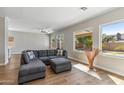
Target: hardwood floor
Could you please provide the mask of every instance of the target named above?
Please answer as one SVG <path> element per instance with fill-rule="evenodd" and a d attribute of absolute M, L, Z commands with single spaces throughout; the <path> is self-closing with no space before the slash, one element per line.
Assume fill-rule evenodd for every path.
<path fill-rule="evenodd" d="M 20 64 L 20 56 L 18 55 L 13 55 L 11 59 L 10 58 L 10 63 L 9 63 L 5 66 L 0 66 L 0 86 L 1 84 L 5 85 L 8 84 L 6 85 L 10 84 L 8 85 L 18 84 L 18 75 Z"/>
<path fill-rule="evenodd" d="M 109 85 L 124 84 L 124 77 L 110 73 L 111 72 L 104 71 L 100 69 L 97 69 L 96 67 L 96 71 L 91 70 L 89 71 L 87 67 L 88 66 L 77 62 L 72 61 L 73 66 L 72 71 L 62 72 L 64 73 L 55 74 L 51 68 L 49 67 L 51 66 L 47 66 L 46 76 L 45 78 L 31 81 L 32 82 L 24 83 L 27 85 L 31 84 L 34 85 Z M 0 67 L 0 84 L 17 84 L 18 76 L 19 67 L 20 55 L 14 55 L 10 63 L 6 66 Z"/>
<path fill-rule="evenodd" d="M 122 77 L 115 75 L 111 73 L 109 73 L 105 71 L 99 70 L 101 69 L 96 69 L 96 71 L 89 71 L 89 73 L 85 72 L 82 71 L 74 67 L 73 67 L 72 71 L 62 72 L 64 73 L 55 74 L 51 69 L 49 65 L 47 68 L 46 77 L 43 79 L 35 80 L 24 84 L 42 85 L 114 85 L 118 83 L 114 81 L 113 81 L 111 77 L 117 78 L 122 80 L 124 85 L 124 77 Z M 73 61 L 73 66 L 76 65 L 76 63 L 75 65 Z M 81 63 L 80 65 L 82 65 Z"/>

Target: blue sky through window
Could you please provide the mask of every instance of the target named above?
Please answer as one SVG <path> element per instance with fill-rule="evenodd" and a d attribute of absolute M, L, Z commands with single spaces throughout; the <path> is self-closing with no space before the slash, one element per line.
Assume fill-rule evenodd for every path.
<path fill-rule="evenodd" d="M 102 34 L 111 35 L 116 35 L 118 33 L 124 34 L 124 21 L 122 21 L 120 22 L 114 23 L 102 26 Z"/>

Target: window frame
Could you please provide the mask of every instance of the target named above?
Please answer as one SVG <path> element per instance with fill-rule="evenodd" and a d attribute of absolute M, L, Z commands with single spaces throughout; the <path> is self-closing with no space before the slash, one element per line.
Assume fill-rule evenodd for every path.
<path fill-rule="evenodd" d="M 59 36 L 63 37 L 63 48 L 62 45 L 62 41 L 60 41 L 59 40 L 60 46 L 61 48 L 59 49 L 64 49 L 64 33 L 58 33 L 60 34 L 56 34 L 56 38 Z M 56 41 L 56 47 L 58 42 L 58 41 Z M 62 38 L 61 37 L 61 39 L 62 39 Z"/>
<path fill-rule="evenodd" d="M 88 30 L 92 32 L 92 38 L 93 42 L 92 47 L 93 49 L 94 42 L 93 38 L 94 40 L 93 35 L 93 30 L 92 29 L 94 28 L 90 27 L 88 28 L 86 28 L 82 30 L 76 31 L 73 32 L 73 51 L 75 52 L 84 53 L 84 50 L 79 50 L 75 48 L 75 40 L 76 36 L 75 38 L 76 35 L 74 35 L 78 32 L 82 32 Z"/>
<path fill-rule="evenodd" d="M 52 49 L 56 49 L 57 48 L 57 44 L 55 36 L 56 35 L 52 36 L 51 35 L 50 43 L 51 41 L 50 48 Z M 54 42 L 51 40 L 55 39 L 55 47 L 53 47 L 52 43 Z M 53 39 L 53 37 L 54 37 L 54 38 Z"/>
<path fill-rule="evenodd" d="M 115 57 L 120 59 L 124 59 L 122 56 L 110 54 L 104 53 L 102 50 L 102 26 L 113 24 L 118 23 L 123 21 L 124 23 L 124 19 L 121 19 L 117 20 L 109 22 L 99 25 L 99 49 L 101 50 L 100 55 L 107 56 L 112 57 L 110 58 L 115 58 Z"/>
<path fill-rule="evenodd" d="M 63 37 L 63 49 L 64 47 L 64 33 L 58 33 L 60 34 L 56 34 L 52 36 L 51 37 L 50 42 L 50 46 L 52 49 L 56 49 L 57 47 L 57 42 L 58 44 L 57 37 L 57 36 L 62 35 Z M 55 47 L 52 46 L 52 41 L 53 43 L 52 39 L 56 39 L 55 40 Z M 61 47 L 62 49 L 62 44 Z M 54 37 L 55 38 L 53 38 L 53 37 Z M 60 42 L 59 41 L 59 43 L 60 43 Z"/>

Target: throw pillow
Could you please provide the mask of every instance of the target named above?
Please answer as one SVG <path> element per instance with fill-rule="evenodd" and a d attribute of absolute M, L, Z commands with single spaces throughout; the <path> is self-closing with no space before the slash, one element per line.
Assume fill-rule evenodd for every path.
<path fill-rule="evenodd" d="M 30 60 L 31 60 L 35 59 L 35 55 L 34 55 L 33 51 L 27 52 L 28 55 Z"/>
<path fill-rule="evenodd" d="M 63 56 L 63 50 L 57 50 L 57 56 Z"/>

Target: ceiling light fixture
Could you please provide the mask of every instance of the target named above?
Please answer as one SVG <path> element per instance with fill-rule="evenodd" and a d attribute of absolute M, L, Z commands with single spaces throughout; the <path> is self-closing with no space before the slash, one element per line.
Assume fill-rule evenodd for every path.
<path fill-rule="evenodd" d="M 43 33 L 47 33 L 49 32 L 45 29 L 44 29 L 39 30 Z"/>
<path fill-rule="evenodd" d="M 48 29 L 41 29 L 40 32 L 42 33 L 49 34 L 53 32 L 52 30 Z"/>
<path fill-rule="evenodd" d="M 85 11 L 89 8 L 85 7 L 81 7 L 80 9 L 84 11 Z"/>

